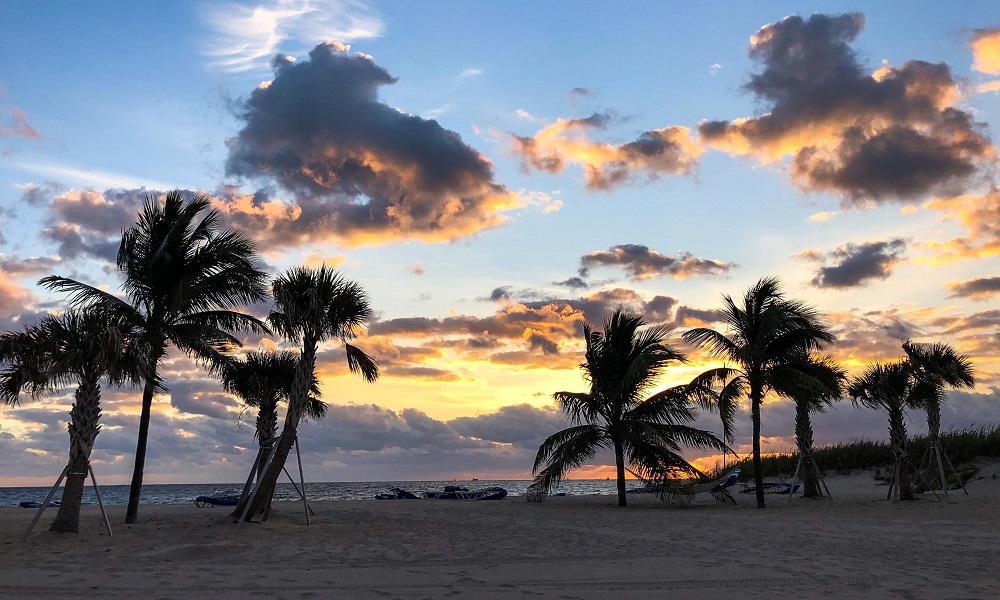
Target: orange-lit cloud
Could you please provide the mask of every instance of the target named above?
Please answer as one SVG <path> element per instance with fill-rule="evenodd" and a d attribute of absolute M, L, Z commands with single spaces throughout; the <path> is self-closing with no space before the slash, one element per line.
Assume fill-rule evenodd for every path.
<path fill-rule="evenodd" d="M 244 127 L 228 143 L 227 175 L 276 182 L 296 199 L 293 205 L 258 197 L 252 202 L 237 198 L 228 213 L 233 220 L 267 224 L 271 237 L 265 246 L 334 239 L 350 245 L 371 244 L 404 239 L 447 241 L 506 223 L 503 212 L 519 206 L 517 195 L 495 181 L 491 160 L 464 143 L 459 135 L 432 121 L 409 115 L 378 100 L 378 89 L 397 80 L 365 54 L 349 54 L 347 45 L 326 42 L 315 47 L 304 62 L 278 57 L 274 62 L 274 81 L 253 90 L 238 113 Z"/>
<path fill-rule="evenodd" d="M 865 24 L 861 13 L 830 16 L 816 14 L 806 19 L 794 15 L 760 29 L 751 39 L 750 55 L 763 66 L 745 86 L 770 110 L 761 117 L 700 123 L 701 142 L 725 151 L 770 163 L 791 157 L 788 168 L 793 181 L 804 190 L 839 194 L 847 206 L 861 206 L 880 201 L 907 201 L 935 194 L 960 193 L 978 180 L 980 169 L 995 159 L 995 150 L 987 139 L 985 126 L 974 121 L 971 114 L 954 107 L 962 93 L 948 66 L 911 60 L 898 67 L 886 64 L 871 73 L 860 63 L 850 45 Z"/>
<path fill-rule="evenodd" d="M 974 58 L 972 68 L 978 71 L 989 74 L 1000 75 L 1000 27 L 988 29 L 981 29 L 973 32 L 973 38 L 970 44 Z"/>
<path fill-rule="evenodd" d="M 26 116 L 22 110 L 14 106 L 0 106 L 0 138 L 4 138 L 23 137 L 33 139 L 38 139 L 41 137 L 37 131 L 28 121 Z"/>
<path fill-rule="evenodd" d="M 942 243 L 928 242 L 923 245 L 938 255 L 939 260 L 947 261 L 965 258 L 981 258 L 1000 254 L 1000 220 L 996 219 L 1000 212 L 1000 190 L 994 189 L 982 195 L 969 194 L 935 199 L 926 203 L 923 207 L 944 212 L 947 219 L 957 219 L 965 228 L 967 233 L 966 237 L 957 237 Z"/>
<path fill-rule="evenodd" d="M 633 181 L 640 175 L 653 179 L 664 174 L 688 174 L 697 166 L 696 158 L 704 151 L 692 140 L 689 129 L 682 127 L 668 127 L 644 132 L 633 141 L 618 145 L 592 141 L 588 136 L 594 131 L 605 130 L 613 117 L 608 113 L 595 113 L 589 117 L 578 119 L 560 119 L 538 131 L 533 137 L 511 135 L 511 149 L 522 158 L 524 167 L 554 173 L 561 172 L 568 163 L 578 164 L 585 170 L 586 186 L 592 190 L 608 190 L 616 186 Z"/>
<path fill-rule="evenodd" d="M 1000 294 L 1000 276 L 988 276 L 984 277 L 978 277 L 968 280 L 952 282 L 948 286 L 952 293 L 949 297 L 964 297 L 976 301 L 981 301 Z"/>

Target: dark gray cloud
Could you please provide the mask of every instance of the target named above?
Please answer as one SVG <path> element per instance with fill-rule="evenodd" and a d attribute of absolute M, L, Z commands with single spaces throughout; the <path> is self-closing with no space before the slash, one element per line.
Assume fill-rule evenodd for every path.
<path fill-rule="evenodd" d="M 828 253 L 810 252 L 799 255 L 822 264 L 811 282 L 815 287 L 841 289 L 862 286 L 874 280 L 883 280 L 889 277 L 894 269 L 903 259 L 901 258 L 907 247 L 907 242 L 900 237 L 885 241 L 876 241 L 857 244 L 849 243 Z"/>
<path fill-rule="evenodd" d="M 683 279 L 691 276 L 724 274 L 735 266 L 731 263 L 724 263 L 720 261 L 694 257 L 691 253 L 680 251 L 673 257 L 662 254 L 643 245 L 633 244 L 615 245 L 606 251 L 593 252 L 581 257 L 580 276 L 587 276 L 591 268 L 606 266 L 620 266 L 634 279 L 641 280 L 668 276 L 677 279 Z"/>
<path fill-rule="evenodd" d="M 585 289 L 589 286 L 586 281 L 579 277 L 572 277 L 560 282 L 555 282 L 554 285 L 556 285 L 573 289 Z"/>
<path fill-rule="evenodd" d="M 349 54 L 346 47 L 333 42 L 317 45 L 303 62 L 277 57 L 274 62 L 274 80 L 253 90 L 236 115 L 245 125 L 228 143 L 227 174 L 277 183 L 296 197 L 295 206 L 231 197 L 230 219 L 266 231 L 272 246 L 334 237 L 358 244 L 413 237 L 429 240 L 448 240 L 501 224 L 503 220 L 498 211 L 512 207 L 512 194 L 495 182 L 491 162 L 464 142 L 457 133 L 444 129 L 435 121 L 408 115 L 378 100 L 378 90 L 397 80 L 365 54 Z"/>
<path fill-rule="evenodd" d="M 860 62 L 850 45 L 864 27 L 864 15 L 856 13 L 831 16 L 816 14 L 807 19 L 794 15 L 760 29 L 752 39 L 750 56 L 762 66 L 745 87 L 764 105 L 764 116 L 734 121 L 706 121 L 698 127 L 704 142 L 732 153 L 754 156 L 768 163 L 791 154 L 790 172 L 795 182 L 806 190 L 840 193 L 846 205 L 861 205 L 881 201 L 903 201 L 960 191 L 973 184 L 992 154 L 985 125 L 974 122 L 970 113 L 954 108 L 962 93 L 948 66 L 914 60 L 897 67 L 885 65 L 872 73 Z"/>
<path fill-rule="evenodd" d="M 494 441 L 500 443 L 508 443 L 534 452 L 545 438 L 554 433 L 569 426 L 568 418 L 553 407 L 547 408 L 539 408 L 526 404 L 503 406 L 495 412 L 474 417 L 459 417 L 448 422 L 451 428 L 462 436 Z"/>
<path fill-rule="evenodd" d="M 963 297 L 978 301 L 987 299 L 1000 293 L 1000 276 L 988 276 L 984 277 L 978 277 L 967 280 L 952 283 L 948 286 L 951 291 L 950 297 Z"/>

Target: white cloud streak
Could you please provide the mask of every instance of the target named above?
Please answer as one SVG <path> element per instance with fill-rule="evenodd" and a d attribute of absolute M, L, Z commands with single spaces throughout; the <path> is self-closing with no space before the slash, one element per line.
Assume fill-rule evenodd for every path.
<path fill-rule="evenodd" d="M 201 12 L 202 21 L 216 33 L 215 39 L 206 46 L 204 53 L 213 58 L 212 66 L 228 72 L 238 72 L 267 69 L 271 59 L 278 53 L 310 48 L 317 43 L 325 41 L 339 41 L 343 42 L 380 37 L 385 29 L 379 14 L 362 2 L 355 0 L 273 0 L 266 5 L 260 4 L 252 7 L 230 2 L 205 5 Z M 290 40 L 297 48 L 282 48 L 282 44 Z"/>

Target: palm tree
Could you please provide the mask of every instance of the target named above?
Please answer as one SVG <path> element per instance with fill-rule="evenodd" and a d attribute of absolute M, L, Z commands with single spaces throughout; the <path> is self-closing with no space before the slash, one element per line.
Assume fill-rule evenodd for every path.
<path fill-rule="evenodd" d="M 39 324 L 27 327 L 21 332 L 8 332 L 0 337 L 0 362 L 7 366 L 0 372 L 0 401 L 10 405 L 16 405 L 22 390 L 35 397 L 54 392 L 62 385 L 75 384 L 76 388 L 68 426 L 70 436 L 68 473 L 58 513 L 50 527 L 51 531 L 76 533 L 79 529 L 79 516 L 91 451 L 100 429 L 101 395 L 100 379 L 104 379 L 113 385 L 141 385 L 146 374 L 146 351 L 135 342 L 133 326 L 126 320 L 95 308 L 79 311 L 71 310 L 58 317 L 47 316 Z"/>
<path fill-rule="evenodd" d="M 872 362 L 863 373 L 853 378 L 848 386 L 848 392 L 855 404 L 878 410 L 886 410 L 888 414 L 890 441 L 894 457 L 893 478 L 889 493 L 890 497 L 896 489 L 900 500 L 913 500 L 914 496 L 910 479 L 906 446 L 907 436 L 905 421 L 905 410 L 919 405 L 913 393 L 914 380 L 912 371 L 907 361 L 887 362 Z"/>
<path fill-rule="evenodd" d="M 295 374 L 281 435 L 263 474 L 258 480 L 252 499 L 248 496 L 237 507 L 232 516 L 250 519 L 258 516 L 267 519 L 275 485 L 296 437 L 298 424 L 309 404 L 310 391 L 315 377 L 315 360 L 319 343 L 332 338 L 338 339 L 344 344 L 348 366 L 352 372 L 361 374 L 370 384 L 378 379 L 379 371 L 376 361 L 348 341 L 355 339 L 372 314 L 367 296 L 362 287 L 324 265 L 317 269 L 301 267 L 292 268 L 277 278 L 271 285 L 275 308 L 268 316 L 268 320 L 275 332 L 292 342 L 301 343 L 301 351 Z"/>
<path fill-rule="evenodd" d="M 929 448 L 932 452 L 943 452 L 940 443 L 941 405 L 945 398 L 945 387 L 973 389 L 975 382 L 975 374 L 969 357 L 954 350 L 951 346 L 942 343 L 926 344 L 918 344 L 908 340 L 902 345 L 916 380 L 914 390 L 917 400 L 926 411 L 928 428 Z M 939 473 L 942 481 L 942 489 L 948 492 L 941 457 L 932 454 L 927 468 L 933 468 L 933 460 L 937 457 Z"/>
<path fill-rule="evenodd" d="M 587 393 L 557 392 L 553 397 L 572 420 L 573 426 L 549 436 L 540 446 L 534 462 L 535 488 L 547 491 L 560 482 L 567 472 L 584 464 L 604 448 L 614 450 L 619 506 L 627 506 L 625 483 L 626 461 L 633 472 L 645 479 L 661 479 L 675 473 L 702 476 L 700 472 L 680 455 L 680 445 L 725 450 L 726 444 L 712 433 L 687 426 L 696 418 L 689 394 L 683 390 L 672 388 L 645 398 L 656 379 L 671 363 L 683 362 L 685 358 L 666 341 L 670 330 L 661 326 L 642 329 L 644 322 L 641 316 L 618 309 L 604 321 L 604 332 L 598 332 L 585 325 L 586 361 L 580 365 L 591 388 Z"/>
<path fill-rule="evenodd" d="M 240 398 L 247 407 L 256 408 L 255 437 L 259 442 L 257 478 L 263 473 L 264 465 L 262 457 L 271 440 L 277 434 L 278 402 L 289 400 L 299 356 L 292 352 L 249 351 L 242 361 L 233 361 L 225 365 L 221 373 L 223 385 L 226 391 Z M 305 413 L 309 418 L 322 418 L 326 411 L 326 404 L 319 399 L 319 381 L 314 377 L 309 392 Z"/>
<path fill-rule="evenodd" d="M 722 315 L 728 330 L 725 334 L 709 328 L 694 328 L 684 333 L 683 338 L 688 342 L 705 348 L 710 355 L 723 358 L 732 365 L 711 369 L 701 376 L 706 381 L 713 381 L 718 385 L 736 385 L 745 390 L 750 400 L 753 432 L 753 461 L 757 504 L 760 509 L 765 507 L 760 443 L 761 405 L 765 396 L 772 391 L 780 393 L 796 387 L 822 393 L 827 387 L 811 373 L 803 357 L 835 339 L 820 320 L 817 311 L 803 303 L 785 298 L 778 279 L 765 276 L 745 293 L 742 307 L 738 307 L 729 295 L 724 295 Z M 739 380 L 739 384 L 731 384 L 732 380 Z"/>
<path fill-rule="evenodd" d="M 186 203 L 178 190 L 167 194 L 162 205 L 153 196 L 148 196 L 135 224 L 124 231 L 117 258 L 117 266 L 125 277 L 122 287 L 128 301 L 92 286 L 63 277 L 46 277 L 39 283 L 53 290 L 70 292 L 72 303 L 97 304 L 131 310 L 142 326 L 141 344 L 149 350 L 148 362 L 152 367 L 144 386 L 134 468 L 125 523 L 136 523 L 143 476 L 152 402 L 159 385 L 158 368 L 170 345 L 208 364 L 217 364 L 222 358 L 221 352 L 240 344 L 233 332 L 241 331 L 268 332 L 266 326 L 254 317 L 232 310 L 236 307 L 266 299 L 266 275 L 256 257 L 253 243 L 246 235 L 232 231 L 220 231 L 220 215 L 210 209 L 211 198 L 199 194 Z"/>
<path fill-rule="evenodd" d="M 739 399 L 746 395 L 744 381 L 736 378 L 721 382 L 716 382 L 711 375 L 707 377 L 703 374 L 696 377 L 688 384 L 684 388 L 689 397 L 694 399 L 703 409 L 719 413 L 723 434 L 722 438 L 725 443 L 731 445 L 735 442 L 735 422 L 736 414 L 739 408 Z M 723 450 L 723 468 L 726 464 L 726 450 Z M 734 451 L 734 456 L 739 460 L 738 456 Z"/>
<path fill-rule="evenodd" d="M 786 393 L 795 403 L 795 437 L 798 451 L 802 462 L 801 467 L 804 471 L 803 480 L 803 497 L 816 498 L 822 496 L 816 475 L 817 469 L 814 465 L 812 453 L 813 441 L 813 430 L 810 416 L 814 412 L 822 413 L 840 398 L 846 379 L 846 371 L 829 357 L 820 356 L 818 357 L 809 357 L 803 362 L 805 366 L 812 362 L 811 375 L 823 384 L 822 389 L 817 389 L 810 387 L 794 387 Z"/>

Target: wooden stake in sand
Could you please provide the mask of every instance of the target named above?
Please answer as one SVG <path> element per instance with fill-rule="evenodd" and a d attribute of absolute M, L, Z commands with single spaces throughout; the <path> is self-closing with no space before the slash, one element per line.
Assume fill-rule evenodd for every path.
<path fill-rule="evenodd" d="M 260 480 L 256 478 L 258 466 L 263 454 L 259 451 L 252 467 L 241 495 L 241 503 L 246 497 L 249 490 L 250 496 L 244 507 L 243 512 L 238 516 L 237 526 L 248 520 L 248 511 L 258 493 L 260 485 Z M 281 467 L 293 487 L 300 496 L 303 502 L 307 526 L 311 525 L 310 514 L 316 515 L 307 501 L 305 493 L 305 486 L 303 470 L 298 438 L 296 434 L 293 442 L 297 457 L 300 478 L 301 490 L 285 466 Z M 281 437 L 277 435 L 260 445 L 262 449 L 270 446 L 270 450 L 264 469 L 265 471 L 272 462 L 277 449 L 276 441 Z"/>
<path fill-rule="evenodd" d="M 792 482 L 792 486 L 789 492 L 789 503 L 795 493 L 796 485 L 800 482 L 799 475 L 804 458 L 809 458 L 809 463 L 814 471 L 818 479 L 821 483 L 828 499 L 832 501 L 832 495 L 820 470 L 816 462 L 809 453 L 799 450 L 799 457 Z"/>
<path fill-rule="evenodd" d="M 933 470 L 936 465 L 941 486 L 945 496 L 949 495 L 948 485 L 946 477 L 945 465 L 946 463 L 949 472 L 955 474 L 956 478 L 965 494 L 969 495 L 960 473 L 954 467 L 944 449 L 938 441 L 932 439 L 928 441 L 928 446 L 920 463 L 919 473 L 928 473 L 928 481 L 932 481 L 934 476 Z"/>
<path fill-rule="evenodd" d="M 67 464 L 46 497 L 35 516 L 32 520 L 21 542 L 23 542 L 27 540 L 45 510 L 49 505 L 56 491 L 70 470 L 70 464 Z M 109 536 L 113 535 L 108 517 L 103 504 L 92 466 L 88 457 L 87 466 L 87 474 L 89 474 L 97 499 Z M 83 441 L 75 430 L 70 429 L 71 434 L 75 436 L 85 452 L 85 455 L 89 457 L 91 450 L 90 446 Z"/>

